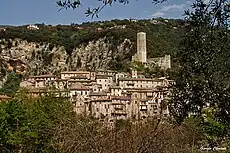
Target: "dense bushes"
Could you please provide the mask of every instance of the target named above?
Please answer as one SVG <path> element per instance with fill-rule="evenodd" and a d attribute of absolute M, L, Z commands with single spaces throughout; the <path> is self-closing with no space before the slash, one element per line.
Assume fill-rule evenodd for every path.
<path fill-rule="evenodd" d="M 229 142 L 227 141 L 219 141 L 219 135 L 214 131 L 224 131 L 223 126 L 218 123 L 208 122 L 205 123 L 201 120 L 193 118 L 186 119 L 180 126 L 170 121 L 149 119 L 144 121 L 117 120 L 113 126 L 109 123 L 103 123 L 89 116 L 83 115 L 77 115 L 72 112 L 71 103 L 67 100 L 63 98 L 52 98 L 52 95 L 48 95 L 44 97 L 34 98 L 27 97 L 22 91 L 21 93 L 16 95 L 15 98 L 7 102 L 0 102 L 0 120 L 1 124 L 0 129 L 0 152 L 9 153 L 20 152 L 50 153 L 54 152 L 65 153 L 84 153 L 99 152 L 106 153 L 111 152 L 128 153 L 138 152 L 179 153 L 198 153 L 200 147 L 208 144 L 211 136 L 216 143 L 217 141 L 219 146 L 223 145 L 227 146 Z"/>
<path fill-rule="evenodd" d="M 20 83 L 22 79 L 22 75 L 12 72 L 13 73 L 10 73 L 7 77 L 7 79 L 2 88 L 0 88 L 0 94 L 13 95 L 19 88 Z"/>
<path fill-rule="evenodd" d="M 36 99 L 31 99 L 24 96 L 20 94 L 13 99 L 7 102 L 0 102 L 0 120 L 1 124 L 0 129 L 0 152 L 9 153 L 20 152 L 20 151 L 24 153 L 29 152 L 39 153 L 44 152 L 50 153 L 55 152 L 55 148 L 52 144 L 52 138 L 55 133 L 55 129 L 63 120 L 67 120 L 71 115 L 70 103 L 63 99 L 55 99 L 49 96 Z"/>
<path fill-rule="evenodd" d="M 155 121 L 142 122 L 132 123 L 129 121 L 116 121 L 118 122 L 114 128 L 109 128 L 98 122 L 94 120 L 85 120 L 82 118 L 77 118 L 71 121 L 73 122 L 68 122 L 64 125 L 60 126 L 55 139 L 62 141 L 57 141 L 58 146 L 62 146 L 59 151 L 62 152 L 117 152 L 121 153 L 134 152 L 156 152 L 160 153 L 171 152 L 185 153 L 194 152 L 198 152 L 197 146 L 202 138 L 202 134 L 200 130 L 195 128 L 195 123 L 189 122 L 180 126 L 176 126 L 172 124 L 166 122 L 159 124 Z"/>

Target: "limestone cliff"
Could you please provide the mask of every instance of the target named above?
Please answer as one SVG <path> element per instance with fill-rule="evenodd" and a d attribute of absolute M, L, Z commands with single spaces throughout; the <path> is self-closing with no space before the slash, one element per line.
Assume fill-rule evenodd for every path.
<path fill-rule="evenodd" d="M 69 56 L 63 46 L 52 46 L 48 43 L 43 43 L 29 42 L 25 40 L 20 39 L 0 40 L 1 47 L 0 48 L 0 80 L 4 80 L 4 78 L 9 72 L 14 71 L 22 74 L 26 76 L 31 75 L 35 75 L 51 73 L 57 74 L 61 71 L 81 69 L 91 69 L 91 70 L 100 68 L 103 69 L 109 69 L 111 65 L 111 61 L 118 56 L 122 57 L 124 54 L 129 52 L 132 45 L 130 40 L 126 39 L 114 49 L 111 49 L 111 45 L 109 42 L 105 42 L 106 37 L 97 40 L 88 42 L 89 43 L 85 45 L 81 45 L 78 47 L 73 49 L 73 51 Z"/>

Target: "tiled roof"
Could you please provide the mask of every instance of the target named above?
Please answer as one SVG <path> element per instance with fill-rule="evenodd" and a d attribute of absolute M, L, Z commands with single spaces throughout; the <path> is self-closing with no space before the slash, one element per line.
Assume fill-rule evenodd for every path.
<path fill-rule="evenodd" d="M 58 92 L 68 92 L 68 90 L 64 89 L 60 90 L 56 89 L 52 89 L 42 88 L 31 88 L 30 90 L 29 88 L 27 92 L 30 93 L 45 93 Z"/>
<path fill-rule="evenodd" d="M 109 77 L 106 75 L 96 75 L 96 79 L 107 79 Z"/>
<path fill-rule="evenodd" d="M 76 75 L 78 76 L 73 76 L 69 78 L 71 79 L 86 79 L 88 78 L 84 75 Z"/>
<path fill-rule="evenodd" d="M 105 92 L 93 92 L 88 95 L 90 96 L 107 96 L 107 93 Z"/>
<path fill-rule="evenodd" d="M 130 97 L 118 96 L 111 96 L 111 99 L 114 100 L 129 100 L 130 101 L 131 100 Z"/>
<path fill-rule="evenodd" d="M 70 82 L 85 82 L 89 83 L 93 81 L 89 80 L 75 80 L 71 79 L 67 81 Z"/>
<path fill-rule="evenodd" d="M 0 95 L 0 100 L 6 100 L 12 98 L 6 95 Z"/>
<path fill-rule="evenodd" d="M 49 82 L 58 82 L 67 81 L 69 79 L 57 79 L 53 80 L 49 80 Z"/>
<path fill-rule="evenodd" d="M 90 100 L 90 102 L 111 102 L 111 99 L 105 98 L 99 98 L 101 99 Z"/>
<path fill-rule="evenodd" d="M 30 76 L 30 78 L 54 78 L 55 76 L 51 74 L 45 74 L 47 75 L 42 75 L 34 76 Z"/>
<path fill-rule="evenodd" d="M 133 91 L 140 92 L 154 92 L 163 91 L 167 91 L 169 90 L 165 89 L 160 90 L 162 89 L 152 88 L 125 88 L 123 89 L 131 92 Z"/>
<path fill-rule="evenodd" d="M 74 83 L 74 84 L 70 86 L 70 90 L 89 90 L 89 88 L 79 83 Z"/>
<path fill-rule="evenodd" d="M 150 81 L 159 82 L 163 80 L 156 78 L 153 79 L 149 78 L 120 78 L 117 80 L 122 81 Z"/>
<path fill-rule="evenodd" d="M 61 72 L 61 74 L 89 74 L 91 72 L 87 71 L 68 71 L 64 72 Z"/>

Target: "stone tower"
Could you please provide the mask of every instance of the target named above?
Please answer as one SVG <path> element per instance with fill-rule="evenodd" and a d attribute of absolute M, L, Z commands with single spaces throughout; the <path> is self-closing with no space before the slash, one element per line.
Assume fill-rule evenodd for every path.
<path fill-rule="evenodd" d="M 170 55 L 165 55 L 165 63 L 164 67 L 167 71 L 167 69 L 171 69 L 171 59 Z"/>
<path fill-rule="evenodd" d="M 140 33 L 137 33 L 137 58 L 141 63 L 145 63 L 147 62 L 147 58 L 146 45 L 146 33 L 142 32 L 138 32 Z"/>

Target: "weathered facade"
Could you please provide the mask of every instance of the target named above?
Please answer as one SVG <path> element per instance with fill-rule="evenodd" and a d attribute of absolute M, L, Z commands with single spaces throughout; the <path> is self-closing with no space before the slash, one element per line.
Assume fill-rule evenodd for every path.
<path fill-rule="evenodd" d="M 159 78 L 142 78 L 136 77 L 137 72 L 133 72 L 128 76 L 122 75 L 121 79 L 118 74 L 114 73 L 110 73 L 104 70 L 104 73 L 95 71 L 96 72 L 91 72 L 87 71 L 83 72 L 63 72 L 59 77 L 51 75 L 33 76 L 26 80 L 20 85 L 23 85 L 29 82 L 30 83 L 23 87 L 27 88 L 31 85 L 28 91 L 32 96 L 36 96 L 43 95 L 47 92 L 55 91 L 55 95 L 68 97 L 72 102 L 74 107 L 74 111 L 80 114 L 86 114 L 102 120 L 112 121 L 118 119 L 142 119 L 162 116 L 167 117 L 169 113 L 167 107 L 163 107 L 164 102 L 165 98 L 169 92 L 168 89 L 170 82 L 169 80 L 163 77 Z M 46 89 L 45 87 L 51 87 Z M 75 75 L 80 74 L 82 75 Z"/>

